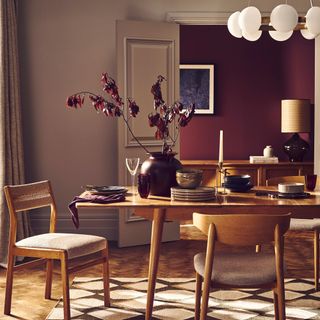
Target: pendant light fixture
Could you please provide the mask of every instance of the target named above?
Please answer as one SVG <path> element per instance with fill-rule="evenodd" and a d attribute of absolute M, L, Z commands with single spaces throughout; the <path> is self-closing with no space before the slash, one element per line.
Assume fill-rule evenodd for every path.
<path fill-rule="evenodd" d="M 241 11 L 236 11 L 230 15 L 227 26 L 229 31 L 234 37 L 241 38 L 251 41 L 255 41 L 259 39 L 263 31 L 268 31 L 272 38 L 277 41 L 284 41 L 290 38 L 294 31 L 300 31 L 304 38 L 310 40 L 316 38 L 320 33 L 320 7 L 312 5 L 314 1 L 310 0 L 310 8 L 305 16 L 299 17 L 295 8 L 287 3 L 288 1 L 275 7 L 272 11 L 270 17 L 262 17 L 258 8 L 250 5 L 250 1 L 248 1 L 248 6 Z"/>

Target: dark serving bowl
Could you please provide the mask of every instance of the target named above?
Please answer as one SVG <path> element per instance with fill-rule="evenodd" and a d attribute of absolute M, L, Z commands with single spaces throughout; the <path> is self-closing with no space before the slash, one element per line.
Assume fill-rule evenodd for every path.
<path fill-rule="evenodd" d="M 230 185 L 246 185 L 250 183 L 251 177 L 250 175 L 226 175 L 224 179 L 224 183 Z"/>

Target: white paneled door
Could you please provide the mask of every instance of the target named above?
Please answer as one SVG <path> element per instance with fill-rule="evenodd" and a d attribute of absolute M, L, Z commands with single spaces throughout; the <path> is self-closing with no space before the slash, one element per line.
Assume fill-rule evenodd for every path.
<path fill-rule="evenodd" d="M 137 21 L 117 21 L 116 27 L 117 39 L 117 81 L 119 86 L 120 94 L 124 99 L 133 98 L 140 107 L 140 112 L 136 118 L 130 119 L 129 124 L 136 137 L 150 151 L 161 151 L 161 141 L 154 139 L 155 129 L 149 127 L 147 115 L 153 110 L 153 97 L 151 93 L 151 85 L 156 82 L 158 74 L 163 76 L 167 79 L 162 84 L 163 99 L 170 104 L 179 99 L 179 25 L 172 23 L 164 23 Z M 151 230 L 151 223 L 135 215 L 133 211 L 121 210 L 119 217 L 119 226 L 118 243 L 121 247 L 145 244 L 149 243 Z M 139 157 L 143 162 L 148 156 L 133 138 L 123 120 L 119 118 L 118 125 L 118 172 L 120 185 L 130 185 L 130 176 L 125 164 L 125 157 Z M 162 241 L 179 240 L 179 224 L 175 222 L 166 222 L 164 230 Z M 129 118 L 129 112 L 125 104 L 125 114 Z M 180 150 L 177 144 L 176 151 Z"/>

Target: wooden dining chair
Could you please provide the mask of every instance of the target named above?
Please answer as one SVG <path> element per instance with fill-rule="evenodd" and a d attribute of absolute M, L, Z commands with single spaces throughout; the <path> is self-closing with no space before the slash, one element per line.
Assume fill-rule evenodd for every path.
<path fill-rule="evenodd" d="M 312 219 L 292 218 L 290 224 L 289 230 L 298 231 L 306 231 L 313 232 L 314 252 L 314 280 L 315 290 L 318 291 L 319 289 L 319 239 L 320 223 L 320 219 L 315 219 L 317 218 Z M 269 178 L 266 182 L 267 186 L 276 186 L 280 183 L 305 183 L 305 179 L 304 176 L 284 176 L 280 177 Z"/>
<path fill-rule="evenodd" d="M 108 246 L 106 238 L 91 235 L 60 233 L 56 233 L 56 225 L 57 213 L 56 206 L 50 182 L 48 181 L 39 182 L 21 185 L 9 186 L 5 186 L 4 190 L 9 210 L 10 218 L 10 231 L 9 236 L 8 259 L 4 314 L 9 315 L 11 311 L 12 290 L 13 282 L 13 272 L 18 269 L 33 266 L 42 262 L 46 262 L 46 275 L 45 298 L 50 299 L 51 295 L 53 264 L 53 260 L 60 260 L 61 264 L 62 290 L 63 294 L 64 318 L 66 320 L 70 319 L 69 278 L 69 273 L 81 270 L 88 267 L 98 264 L 102 264 L 104 289 L 104 306 L 110 306 L 108 252 Z M 24 214 L 28 214 L 31 209 L 41 208 L 44 207 L 50 207 L 50 224 L 49 233 L 41 234 L 29 237 L 16 242 L 17 228 L 17 213 Z M 38 259 L 18 266 L 14 266 L 15 256 L 33 257 Z M 82 264 L 76 262 L 78 257 L 88 257 L 84 262 L 81 258 Z M 73 260 L 76 264 L 71 268 L 68 263 Z"/>
<path fill-rule="evenodd" d="M 194 265 L 196 273 L 195 314 L 195 319 L 205 320 L 207 315 L 209 294 L 211 289 L 257 288 L 269 288 L 273 290 L 274 294 L 274 301 L 275 319 L 280 320 L 285 320 L 285 304 L 284 281 L 283 252 L 283 235 L 288 230 L 290 221 L 290 214 L 280 215 L 243 214 L 241 215 L 232 214 L 226 215 L 212 215 L 197 213 L 193 213 L 193 224 L 201 231 L 208 236 L 206 252 L 198 253 L 194 258 Z M 216 251 L 216 243 L 234 246 L 253 246 L 257 244 L 268 244 L 272 243 L 274 247 L 274 253 L 266 253 L 262 252 L 256 253 L 251 248 L 242 252 L 231 250 Z"/>

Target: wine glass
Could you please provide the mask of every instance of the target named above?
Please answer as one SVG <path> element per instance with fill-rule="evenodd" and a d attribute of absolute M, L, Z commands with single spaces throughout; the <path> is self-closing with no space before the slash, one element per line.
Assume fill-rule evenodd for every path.
<path fill-rule="evenodd" d="M 140 162 L 140 158 L 126 158 L 126 165 L 129 172 L 131 176 L 132 192 L 132 194 L 134 194 L 134 190 L 135 176 Z"/>

